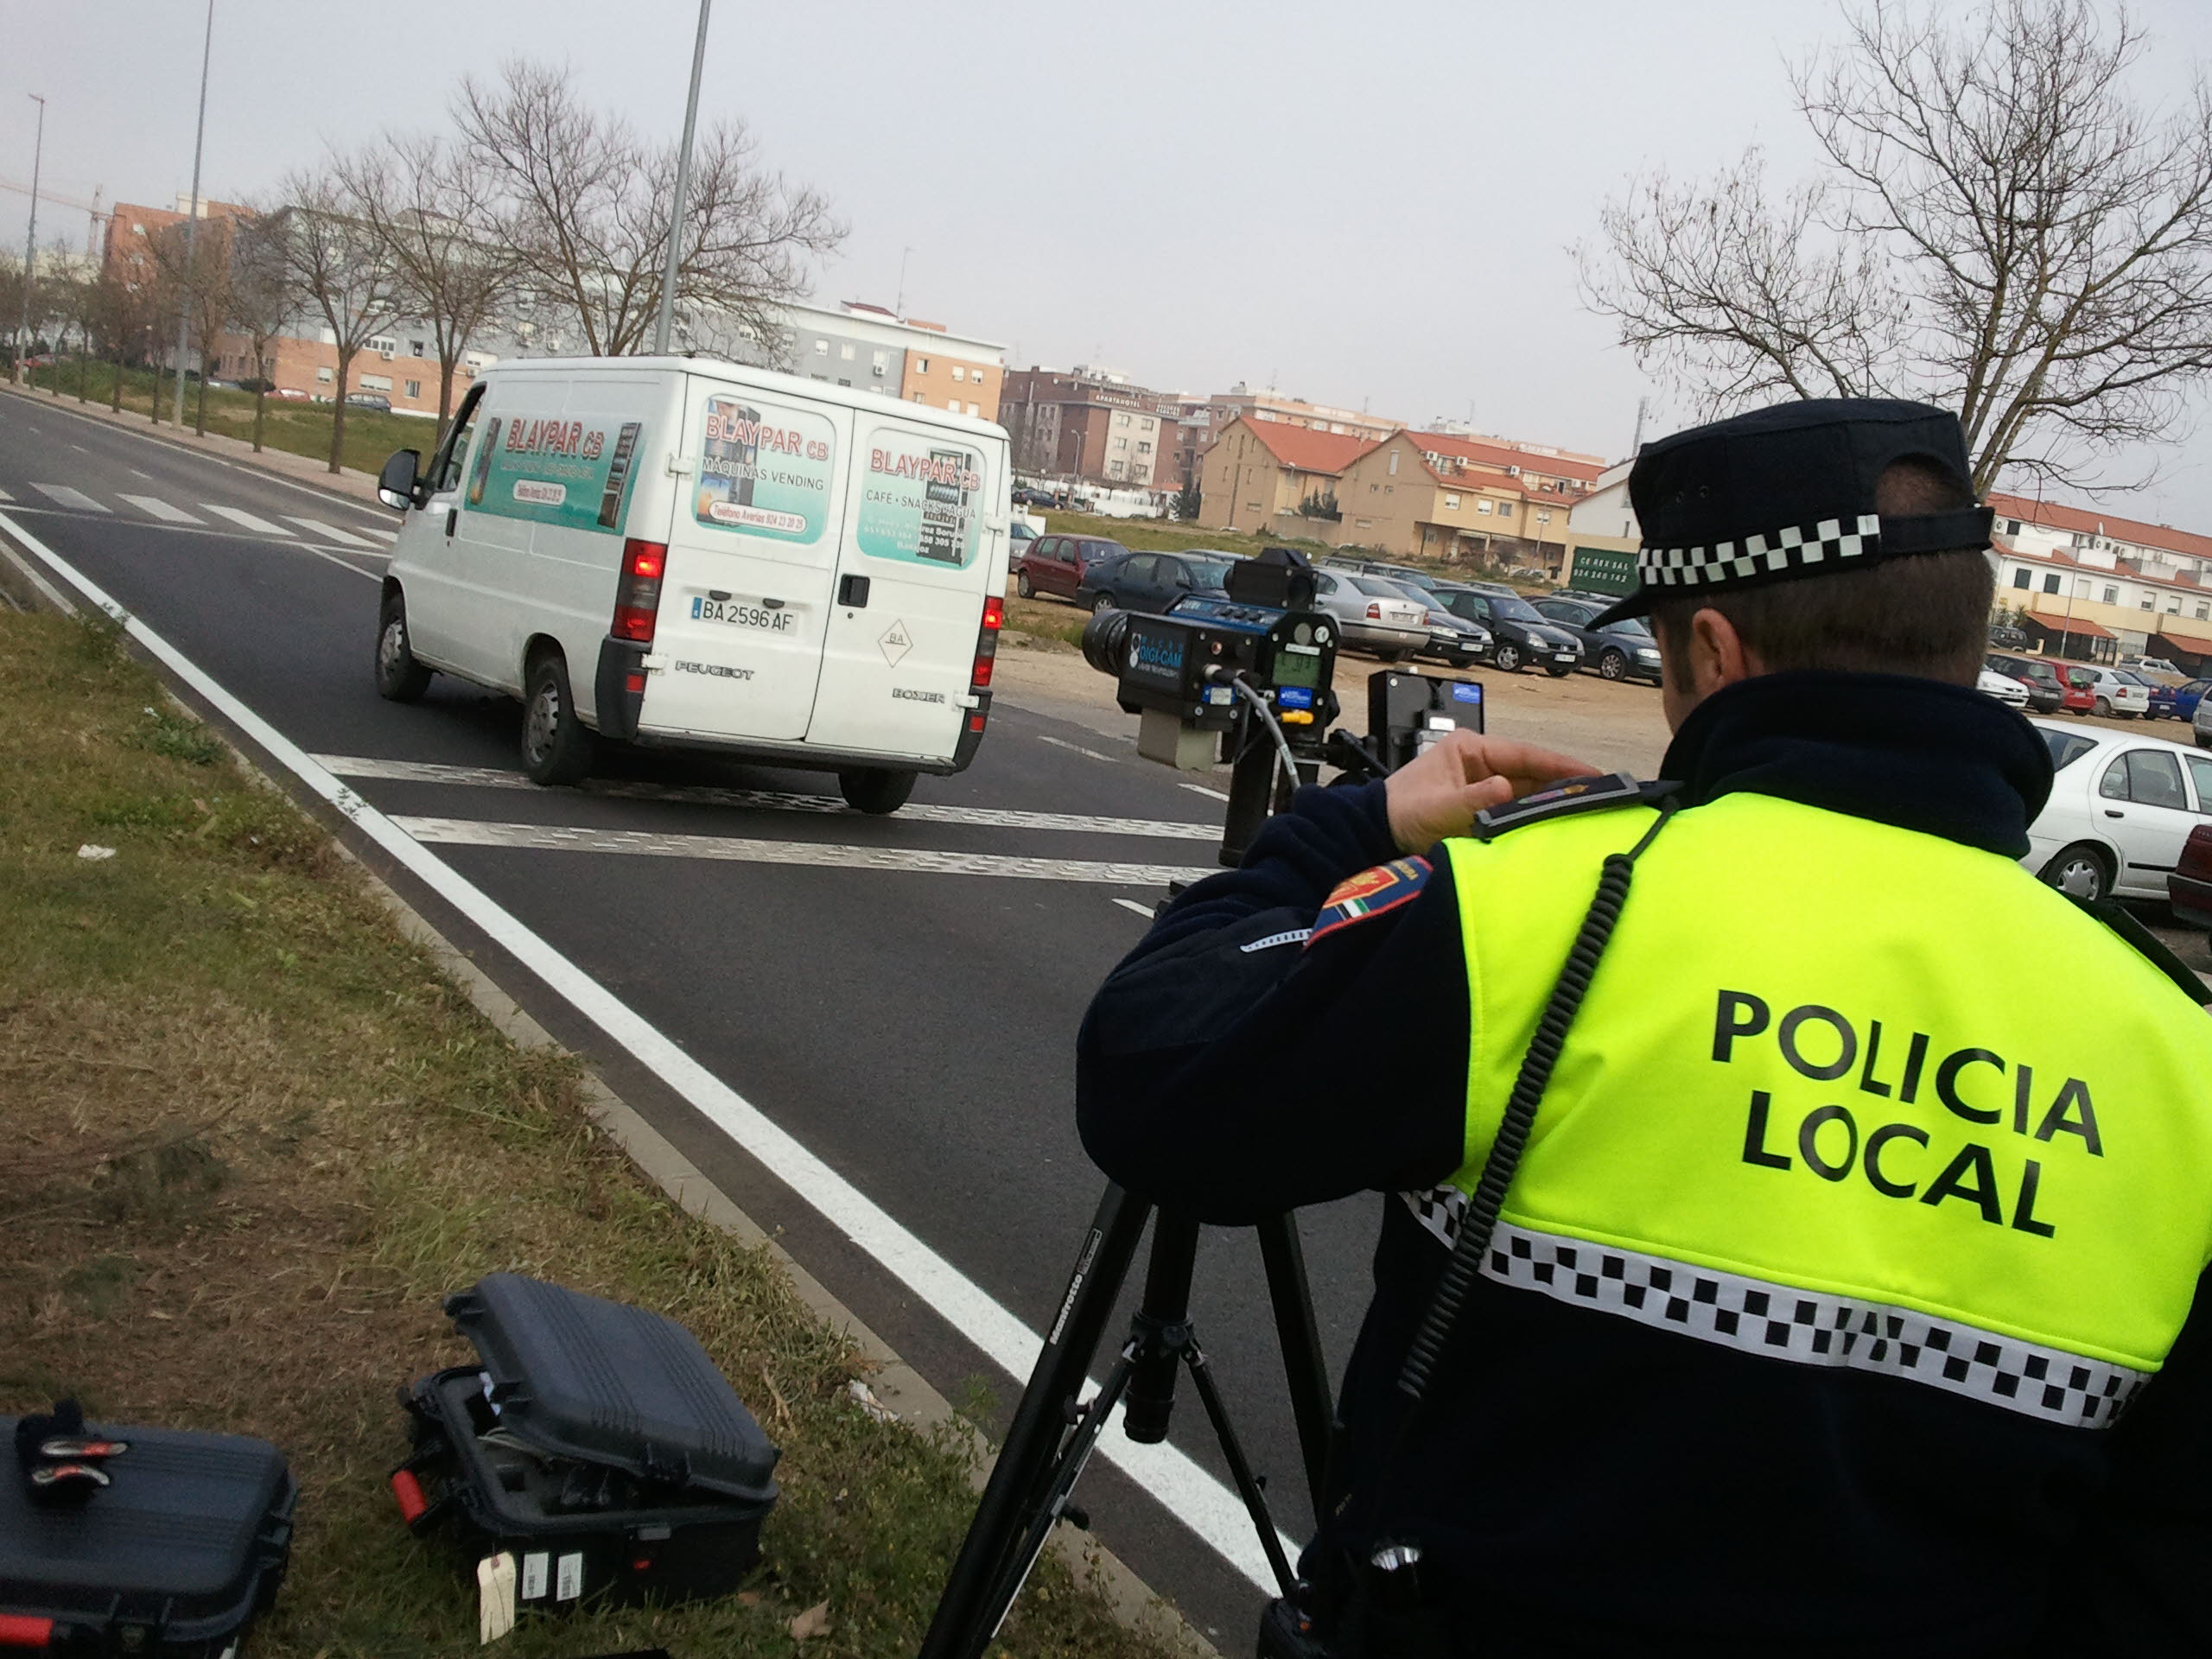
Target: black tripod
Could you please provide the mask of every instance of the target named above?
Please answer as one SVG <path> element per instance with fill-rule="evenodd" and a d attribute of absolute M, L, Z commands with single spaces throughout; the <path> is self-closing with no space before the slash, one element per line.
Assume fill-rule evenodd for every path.
<path fill-rule="evenodd" d="M 1089 1369 L 1135 1255 L 1151 1206 L 1109 1184 L 1094 1217 L 1041 1351 L 919 1652 L 919 1659 L 981 1659 L 1059 1520 L 1086 1521 L 1069 1496 L 1116 1405 L 1126 1402 L 1125 1429 L 1133 1440 L 1156 1444 L 1167 1432 L 1178 1364 L 1187 1368 L 1283 1596 L 1291 1595 L 1294 1580 L 1260 1483 L 1253 1474 L 1192 1329 L 1188 1309 L 1198 1224 L 1162 1214 L 1155 1224 L 1143 1295 L 1117 1360 L 1096 1395 L 1082 1401 Z M 1323 1362 L 1295 1221 L 1287 1213 L 1262 1224 L 1258 1230 L 1306 1476 L 1318 1512 L 1326 1484 L 1332 1396 Z"/>

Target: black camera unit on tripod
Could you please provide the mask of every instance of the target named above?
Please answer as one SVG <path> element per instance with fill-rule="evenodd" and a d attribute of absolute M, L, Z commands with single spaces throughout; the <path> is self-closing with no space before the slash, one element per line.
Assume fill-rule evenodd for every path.
<path fill-rule="evenodd" d="M 1325 762 L 1363 778 L 1387 774 L 1449 728 L 1484 729 L 1481 684 L 1394 671 L 1371 677 L 1369 692 L 1370 735 L 1364 741 L 1330 729 L 1342 708 L 1332 685 L 1343 624 L 1316 607 L 1317 573 L 1298 550 L 1274 546 L 1229 566 L 1224 595 L 1186 593 L 1158 615 L 1102 608 L 1084 630 L 1083 652 L 1092 668 L 1116 677 L 1121 709 L 1140 715 L 1139 754 L 1179 769 L 1202 770 L 1226 762 L 1231 776 L 1220 861 L 1236 867 L 1267 817 L 1284 805 L 1296 784 L 1314 782 Z"/>
<path fill-rule="evenodd" d="M 1083 650 L 1091 666 L 1116 678 L 1121 707 L 1141 716 L 1140 753 L 1184 770 L 1228 763 L 1232 771 L 1220 861 L 1236 866 L 1267 818 L 1328 764 L 1362 781 L 1388 775 L 1452 729 L 1484 730 L 1482 684 L 1387 668 L 1370 676 L 1366 736 L 1330 729 L 1341 708 L 1332 683 L 1343 624 L 1316 607 L 1317 573 L 1295 549 L 1274 548 L 1230 566 L 1225 597 L 1186 594 L 1158 616 L 1103 609 L 1086 626 Z M 1088 1525 L 1070 1495 L 1116 1408 L 1130 1439 L 1157 1443 L 1167 1436 L 1178 1370 L 1187 1370 L 1278 1586 L 1260 1635 L 1266 1659 L 1327 1659 L 1268 1505 L 1198 1343 L 1188 1308 L 1198 1224 L 1161 1212 L 1155 1218 L 1141 1300 L 1106 1380 L 1086 1397 L 1090 1369 L 1138 1249 L 1152 1206 L 1109 1184 L 1092 1222 L 924 1643 L 919 1659 L 981 1659 L 1058 1522 Z M 1283 1213 L 1257 1227 L 1307 1490 L 1318 1510 L 1326 1490 L 1333 1405 L 1294 1217 Z M 1370 1593 L 1382 1605 L 1412 1593 L 1419 1553 L 1395 1545 L 1376 1554 Z"/>

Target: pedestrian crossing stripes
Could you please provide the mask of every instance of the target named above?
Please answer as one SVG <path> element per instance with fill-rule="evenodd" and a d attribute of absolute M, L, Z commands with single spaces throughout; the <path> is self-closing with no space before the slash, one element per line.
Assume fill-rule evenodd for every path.
<path fill-rule="evenodd" d="M 1216 842 L 1221 835 L 1217 825 L 1173 821 L 910 802 L 897 813 L 896 821 L 947 823 L 978 827 L 1128 836 L 1159 839 Z M 861 816 L 838 798 L 741 788 L 658 784 L 639 780 L 593 779 L 578 786 L 585 793 L 614 798 L 767 810 L 822 815 Z M 333 774 L 346 778 L 538 791 L 520 772 L 503 769 L 328 754 L 313 757 Z"/>
<path fill-rule="evenodd" d="M 35 482 L 30 486 L 43 494 L 60 506 L 84 512 L 109 513 L 111 510 L 91 497 L 70 486 Z"/>
<path fill-rule="evenodd" d="M 390 822 L 423 843 L 537 850 L 579 851 L 792 866 L 977 875 L 1153 887 L 1203 879 L 1215 868 L 817 843 L 396 816 Z"/>
<path fill-rule="evenodd" d="M 0 488 L 0 503 L 10 503 L 14 501 L 15 498 L 4 488 Z"/>
<path fill-rule="evenodd" d="M 354 535 L 320 520 L 293 515 L 283 515 L 288 522 L 303 528 L 312 535 L 326 538 L 341 546 L 366 548 L 374 544 L 365 537 Z"/>
<path fill-rule="evenodd" d="M 218 504 L 200 503 L 200 509 L 228 520 L 248 531 L 279 536 L 289 536 L 292 532 L 244 510 Z"/>
<path fill-rule="evenodd" d="M 195 524 L 200 522 L 196 517 L 158 498 L 129 493 L 119 493 L 119 499 L 152 517 L 170 523 Z"/>

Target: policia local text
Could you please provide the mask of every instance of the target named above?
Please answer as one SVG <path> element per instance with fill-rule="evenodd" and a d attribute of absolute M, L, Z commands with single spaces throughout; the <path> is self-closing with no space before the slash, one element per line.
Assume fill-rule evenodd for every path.
<path fill-rule="evenodd" d="M 1812 1003 L 1790 1008 L 1776 1022 L 1768 1001 L 1751 993 L 1723 989 L 1718 995 L 1712 1058 L 1717 1063 L 1732 1063 L 1741 1044 L 1766 1039 L 1792 1070 L 1814 1083 L 1837 1083 L 1856 1071 L 1855 1088 L 1865 1095 L 1912 1106 L 1925 1089 L 1955 1117 L 1976 1126 L 2005 1126 L 2013 1136 L 2048 1146 L 2061 1134 L 2077 1137 L 2086 1155 L 2102 1157 L 2101 1143 L 2089 1087 L 2076 1077 L 2038 1084 L 2034 1066 L 1977 1046 L 1955 1049 L 1932 1059 L 1932 1038 L 1917 1031 L 1901 1040 L 1874 1019 L 1859 1026 L 1834 1009 Z M 1781 1172 L 1802 1165 L 1819 1178 L 1840 1183 L 1858 1175 L 1883 1197 L 1937 1206 L 1964 1204 L 1986 1223 L 2048 1238 L 2056 1230 L 2035 1211 L 2044 1172 L 2041 1160 L 1969 1140 L 1951 1151 L 1936 1147 L 1929 1130 L 1909 1121 L 1861 1127 L 1882 1109 L 1826 1102 L 1804 1109 L 1777 1105 L 1770 1090 L 1760 1088 L 1751 1095 L 1742 1155 L 1745 1163 Z M 1992 1080 L 2010 1076 L 2010 1099 Z"/>

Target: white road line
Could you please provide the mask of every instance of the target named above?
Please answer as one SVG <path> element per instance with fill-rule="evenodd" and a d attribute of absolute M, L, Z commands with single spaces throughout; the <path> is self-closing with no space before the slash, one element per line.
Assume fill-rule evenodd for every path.
<path fill-rule="evenodd" d="M 342 547 L 365 548 L 374 545 L 367 540 L 320 520 L 293 515 L 283 515 L 289 524 L 301 526 L 314 535 L 326 537 Z"/>
<path fill-rule="evenodd" d="M 1039 741 L 1097 760 L 1113 762 L 1123 758 L 1088 748 L 1049 734 L 1037 734 Z"/>
<path fill-rule="evenodd" d="M 136 476 L 151 481 L 153 478 L 152 474 L 140 468 L 131 467 L 128 469 Z"/>
<path fill-rule="evenodd" d="M 1039 1337 L 955 1266 L 906 1230 L 872 1199 L 522 922 L 332 775 L 205 671 L 6 514 L 0 514 L 0 528 L 81 593 L 313 793 L 329 802 L 364 835 L 706 1117 L 1018 1382 L 1028 1376 L 1042 1348 Z M 1230 1488 L 1172 1445 L 1142 1445 L 1111 1431 L 1096 1445 L 1096 1454 L 1120 1468 L 1256 1587 L 1273 1594 L 1274 1579 L 1241 1503 Z M 1300 1546 L 1287 1535 L 1281 1542 L 1294 1554 Z"/>
<path fill-rule="evenodd" d="M 1217 801 L 1225 803 L 1231 798 L 1229 794 L 1202 785 L 1186 782 L 1179 785 L 1187 790 Z"/>
<path fill-rule="evenodd" d="M 801 842 L 394 815 L 391 821 L 403 831 L 424 843 L 684 858 L 780 865 L 1074 881 L 1141 887 L 1201 879 L 1213 871 L 1185 867 Z"/>
<path fill-rule="evenodd" d="M 3 489 L 0 489 L 0 503 L 12 502 L 15 499 L 10 493 Z"/>
<path fill-rule="evenodd" d="M 364 528 L 362 533 L 388 544 L 395 544 L 397 538 L 397 532 L 386 530 L 372 528 Z"/>
<path fill-rule="evenodd" d="M 1115 905 L 1129 911 L 1150 922 L 1155 918 L 1153 907 L 1126 898 L 1117 897 L 1109 901 Z"/>
<path fill-rule="evenodd" d="M 1186 823 L 909 802 L 896 816 L 900 820 L 987 827 L 1134 836 L 1176 840 L 1215 841 L 1220 831 L 1213 826 Z M 590 779 L 578 787 L 585 792 L 610 798 L 861 817 L 839 798 L 748 789 Z M 518 772 L 500 769 L 318 753 L 316 762 L 341 777 L 534 791 L 539 788 Z"/>
<path fill-rule="evenodd" d="M 307 545 L 292 544 L 297 546 L 297 550 L 305 552 L 368 580 L 382 582 L 378 572 L 365 569 L 354 563 L 340 551 Z M 358 556 L 376 556 L 365 554 Z"/>
<path fill-rule="evenodd" d="M 119 493 L 119 499 L 138 508 L 150 516 L 168 523 L 194 524 L 200 523 L 194 516 L 158 498 Z"/>
<path fill-rule="evenodd" d="M 90 450 L 81 444 L 78 444 L 72 441 L 68 446 L 82 453 L 91 454 Z"/>
<path fill-rule="evenodd" d="M 111 510 L 87 495 L 70 486 L 33 482 L 31 487 L 49 498 L 59 506 L 106 514 Z"/>
<path fill-rule="evenodd" d="M 199 505 L 201 510 L 229 520 L 249 531 L 290 537 L 295 533 L 243 510 L 218 504 L 202 502 Z"/>

